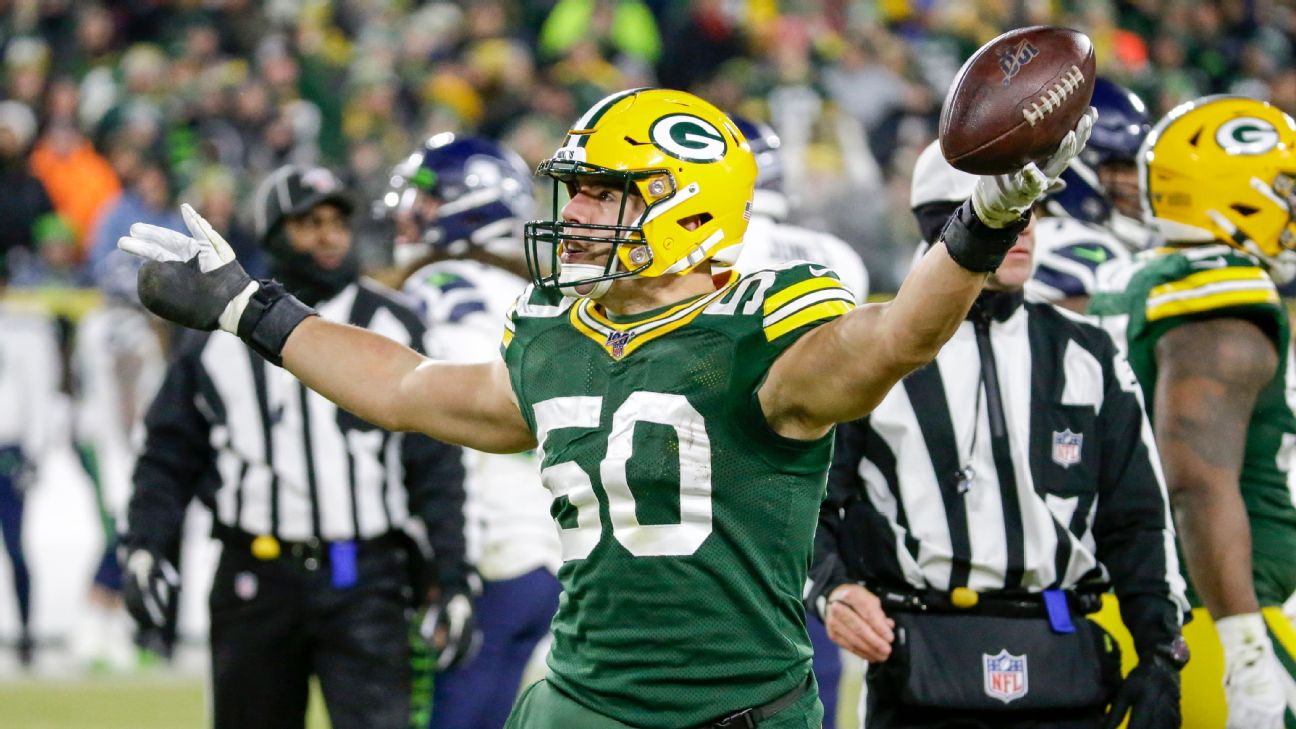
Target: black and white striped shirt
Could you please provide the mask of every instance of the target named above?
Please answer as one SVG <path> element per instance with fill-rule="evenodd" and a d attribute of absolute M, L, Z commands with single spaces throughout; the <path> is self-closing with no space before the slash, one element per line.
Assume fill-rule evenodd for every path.
<path fill-rule="evenodd" d="M 418 434 L 386 432 L 341 409 L 281 369 L 270 364 L 230 334 L 186 332 L 163 385 L 146 418 L 147 440 L 136 466 L 129 515 L 129 542 L 160 548 L 175 534 L 185 504 L 196 495 L 212 510 L 217 523 L 251 535 L 271 535 L 283 541 L 371 539 L 408 526 L 411 515 L 422 518 L 441 570 L 460 570 L 463 557 L 463 468 L 461 450 Z M 321 317 L 363 327 L 419 349 L 425 330 L 416 314 L 393 292 L 365 282 L 350 285 L 317 307 Z"/>
<path fill-rule="evenodd" d="M 1022 303 L 1020 293 L 984 295 L 935 360 L 898 384 L 868 418 L 838 427 L 836 455 L 816 542 L 815 595 L 823 594 L 851 579 L 891 588 L 944 591 L 966 586 L 982 593 L 1115 586 L 1117 594 L 1153 596 L 1160 622 L 1186 608 L 1167 496 L 1155 446 L 1133 374 L 1103 330 L 1050 304 Z"/>

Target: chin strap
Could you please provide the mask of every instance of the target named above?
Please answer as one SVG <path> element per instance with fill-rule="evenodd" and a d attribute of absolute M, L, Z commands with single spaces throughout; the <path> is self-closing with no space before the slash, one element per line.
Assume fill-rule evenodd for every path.
<path fill-rule="evenodd" d="M 583 281 L 605 275 L 603 266 L 587 264 L 560 264 L 559 287 L 563 294 L 570 297 L 582 297 L 596 300 L 606 294 L 613 282 L 612 280 L 601 280 L 588 285 L 593 286 L 588 292 L 582 293 L 575 288 Z"/>

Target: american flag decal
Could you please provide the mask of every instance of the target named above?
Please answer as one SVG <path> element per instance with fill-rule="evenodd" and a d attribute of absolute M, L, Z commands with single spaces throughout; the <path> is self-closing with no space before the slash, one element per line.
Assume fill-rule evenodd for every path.
<path fill-rule="evenodd" d="M 744 207 L 743 216 L 744 220 L 749 221 L 751 217 L 752 211 L 752 202 L 748 201 Z"/>

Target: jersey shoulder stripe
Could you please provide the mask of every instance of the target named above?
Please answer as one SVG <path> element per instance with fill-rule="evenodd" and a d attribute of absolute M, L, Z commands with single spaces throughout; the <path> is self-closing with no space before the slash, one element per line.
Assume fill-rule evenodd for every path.
<path fill-rule="evenodd" d="M 1230 265 L 1226 259 L 1200 259 L 1193 262 L 1194 272 L 1179 279 L 1154 286 L 1149 290 L 1146 305 L 1146 317 L 1149 322 L 1180 316 L 1239 306 L 1262 305 L 1280 305 L 1280 297 L 1274 284 L 1265 271 L 1256 265 Z M 1219 260 L 1219 267 L 1202 269 L 1202 263 Z"/>
<path fill-rule="evenodd" d="M 798 263 L 777 270 L 762 307 L 762 327 L 767 341 L 771 342 L 807 324 L 838 317 L 855 308 L 854 295 L 842 283 L 835 272 L 826 267 L 807 263 Z"/>

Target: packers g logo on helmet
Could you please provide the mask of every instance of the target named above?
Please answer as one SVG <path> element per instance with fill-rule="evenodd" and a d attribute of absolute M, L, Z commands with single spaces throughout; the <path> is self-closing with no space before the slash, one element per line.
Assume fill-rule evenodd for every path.
<path fill-rule="evenodd" d="M 1182 104 L 1160 121 L 1145 140 L 1138 159 L 1146 222 L 1160 238 L 1169 242 L 1223 242 L 1250 254 L 1265 264 L 1273 278 L 1281 283 L 1296 277 L 1296 160 L 1296 120 L 1265 101 L 1235 96 L 1212 96 Z"/>
<path fill-rule="evenodd" d="M 673 114 L 659 119 L 651 125 L 649 135 L 654 145 L 671 156 L 683 160 L 702 163 L 715 162 L 723 159 L 727 146 L 723 136 L 716 128 L 701 118 L 688 114 Z"/>
<path fill-rule="evenodd" d="M 1237 155 L 1258 155 L 1272 150 L 1280 141 L 1279 133 L 1272 124 L 1262 119 L 1251 117 L 1242 117 L 1229 120 L 1221 125 L 1216 133 L 1216 141 L 1227 153 Z"/>
<path fill-rule="evenodd" d="M 525 228 L 526 253 L 531 276 L 538 286 L 559 288 L 570 294 L 586 289 L 581 295 L 596 298 L 606 292 L 614 280 L 632 276 L 653 277 L 687 273 L 723 251 L 731 254 L 746 232 L 757 172 L 750 145 L 726 114 L 707 102 L 687 92 L 662 89 L 633 89 L 610 95 L 596 103 L 571 127 L 560 148 L 537 168 L 537 174 L 554 180 L 553 219 L 532 221 Z M 621 207 L 616 224 L 564 221 L 561 216 L 562 184 L 576 190 L 583 178 L 621 190 Z M 576 241 L 612 246 L 606 264 L 561 264 L 563 245 Z M 644 204 L 643 212 L 630 216 L 626 201 L 638 197 Z"/>

